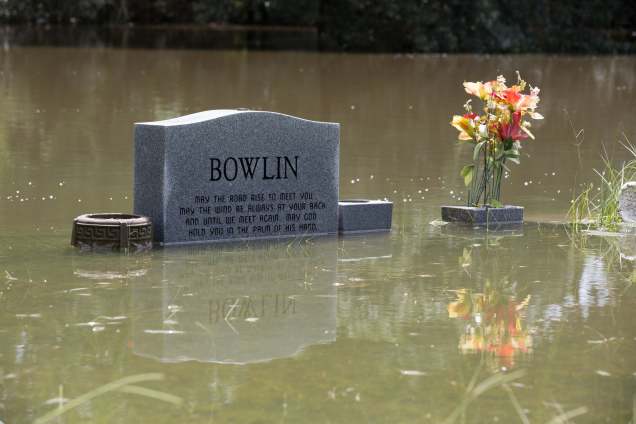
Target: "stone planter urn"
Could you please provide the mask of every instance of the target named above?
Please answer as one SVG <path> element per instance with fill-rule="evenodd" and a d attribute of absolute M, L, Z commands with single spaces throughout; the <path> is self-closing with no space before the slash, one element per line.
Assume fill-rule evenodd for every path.
<path fill-rule="evenodd" d="M 92 250 L 135 251 L 152 249 L 152 223 L 148 217 L 130 214 L 112 213 L 84 214 L 74 219 L 71 241 L 71 245 L 78 247 L 83 250 Z"/>

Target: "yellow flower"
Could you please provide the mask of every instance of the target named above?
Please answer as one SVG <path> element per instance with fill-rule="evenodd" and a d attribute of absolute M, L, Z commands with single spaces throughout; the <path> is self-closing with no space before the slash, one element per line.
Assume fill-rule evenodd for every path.
<path fill-rule="evenodd" d="M 459 136 L 458 135 L 459 140 L 472 140 L 474 135 L 475 131 L 473 120 L 463 116 L 458 115 L 454 115 L 452 120 L 450 124 L 458 130 L 460 131 Z"/>
<path fill-rule="evenodd" d="M 468 318 L 471 313 L 471 301 L 470 296 L 465 289 L 461 289 L 456 292 L 457 301 L 449 303 L 447 308 L 448 312 L 450 318 Z"/>

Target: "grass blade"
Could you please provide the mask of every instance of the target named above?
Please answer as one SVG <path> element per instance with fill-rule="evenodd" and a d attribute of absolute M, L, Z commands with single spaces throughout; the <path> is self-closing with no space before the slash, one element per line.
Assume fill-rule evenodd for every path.
<path fill-rule="evenodd" d="M 145 374 L 141 374 L 129 376 L 106 384 L 77 397 L 71 400 L 60 408 L 53 410 L 42 416 L 34 421 L 34 424 L 41 424 L 46 423 L 79 406 L 86 402 L 106 393 L 113 391 L 132 384 L 147 381 L 158 381 L 163 379 L 164 375 L 160 373 L 147 373 Z"/>
<path fill-rule="evenodd" d="M 180 397 L 163 392 L 139 386 L 132 385 L 128 385 L 122 387 L 117 390 L 125 393 L 135 394 L 162 401 L 173 404 L 179 406 L 184 402 Z"/>
<path fill-rule="evenodd" d="M 502 389 L 506 391 L 512 404 L 520 419 L 523 424 L 531 424 L 528 418 L 511 388 L 510 388 L 508 384 L 503 384 Z"/>
<path fill-rule="evenodd" d="M 459 416 L 466 411 L 467 407 L 476 399 L 485 392 L 518 379 L 522 377 L 526 374 L 526 370 L 521 369 L 506 374 L 498 373 L 491 376 L 484 380 L 471 390 L 468 390 L 464 398 L 454 411 L 442 422 L 445 424 L 450 424 L 456 421 Z"/>
<path fill-rule="evenodd" d="M 575 409 L 561 414 L 555 417 L 546 424 L 565 424 L 571 419 L 584 414 L 588 412 L 588 407 L 580 407 Z"/>

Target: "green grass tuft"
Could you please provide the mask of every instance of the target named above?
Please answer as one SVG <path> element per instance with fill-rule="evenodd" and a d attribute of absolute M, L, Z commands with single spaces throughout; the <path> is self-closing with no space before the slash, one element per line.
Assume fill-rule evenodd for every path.
<path fill-rule="evenodd" d="M 618 224 L 622 222 L 619 209 L 619 197 L 621 188 L 626 181 L 636 181 L 636 147 L 626 138 L 619 143 L 631 154 L 632 159 L 623 163 L 618 167 L 613 165 L 606 150 L 602 153 L 603 168 L 594 170 L 600 180 L 596 184 L 590 183 L 580 192 L 575 194 L 568 212 L 568 219 L 573 225 L 576 232 L 583 226 L 595 226 L 613 231 Z"/>

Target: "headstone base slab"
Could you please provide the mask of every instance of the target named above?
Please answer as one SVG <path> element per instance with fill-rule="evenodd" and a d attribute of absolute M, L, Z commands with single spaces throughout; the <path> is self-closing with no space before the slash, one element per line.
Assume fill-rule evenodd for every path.
<path fill-rule="evenodd" d="M 388 201 L 376 200 L 343 200 L 338 202 L 338 225 L 339 233 L 343 234 L 377 232 L 383 232 L 390 231 L 392 222 L 392 215 L 393 203 Z"/>
<path fill-rule="evenodd" d="M 483 207 L 455 206 L 442 206 L 441 209 L 442 220 L 446 222 L 453 222 L 477 225 L 520 223 L 523 222 L 524 207 L 507 205 L 501 208 Z"/>

